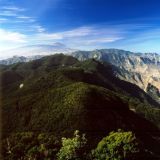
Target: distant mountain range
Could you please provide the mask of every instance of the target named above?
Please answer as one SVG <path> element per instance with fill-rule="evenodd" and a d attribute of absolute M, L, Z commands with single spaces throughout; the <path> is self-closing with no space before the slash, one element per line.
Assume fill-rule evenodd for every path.
<path fill-rule="evenodd" d="M 13 51 L 16 55 L 20 54 L 29 55 L 31 56 L 14 56 L 10 58 L 4 60 L 0 60 L 0 64 L 7 65 L 13 64 L 19 62 L 28 62 L 37 59 L 44 57 L 42 56 L 58 53 L 62 53 L 69 54 L 77 58 L 78 60 L 83 61 L 89 59 L 95 59 L 99 61 L 104 62 L 110 63 L 116 67 L 115 75 L 121 79 L 132 83 L 137 85 L 146 92 L 152 96 L 156 101 L 160 103 L 160 55 L 156 53 L 136 53 L 123 50 L 115 49 L 104 49 L 89 51 L 75 51 L 77 50 L 67 48 L 66 46 L 60 43 L 56 43 L 53 45 L 38 45 L 23 47 Z"/>
<path fill-rule="evenodd" d="M 1 60 L 0 59 L 0 64 L 3 65 L 9 65 L 17 63 L 26 62 L 27 62 L 38 59 L 44 57 L 44 55 L 36 55 L 34 56 L 27 56 L 29 57 L 21 56 L 13 56 L 13 57 Z"/>

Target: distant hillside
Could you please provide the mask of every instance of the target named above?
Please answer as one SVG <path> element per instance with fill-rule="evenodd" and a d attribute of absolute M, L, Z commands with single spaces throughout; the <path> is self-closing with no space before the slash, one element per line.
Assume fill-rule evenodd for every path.
<path fill-rule="evenodd" d="M 107 63 L 101 63 L 93 59 L 82 62 L 71 56 L 65 56 L 61 54 L 59 55 L 48 56 L 28 63 L 19 63 L 7 66 L 2 66 L 0 77 L 2 80 L 1 92 L 3 93 L 1 99 L 2 103 L 3 133 L 3 137 L 7 137 L 11 133 L 28 131 L 39 132 L 51 132 L 56 136 L 62 136 L 71 135 L 76 128 L 86 134 L 88 139 L 91 144 L 89 147 L 94 147 L 101 138 L 111 131 L 119 128 L 133 131 L 140 140 L 148 155 L 153 152 L 152 157 L 160 156 L 158 149 L 160 146 L 159 138 L 160 136 L 160 132 L 158 128 L 153 125 L 150 121 L 154 122 L 156 125 L 160 125 L 159 112 L 159 106 L 153 99 L 137 86 L 117 78 L 113 74 L 116 69 L 115 67 Z"/>
<path fill-rule="evenodd" d="M 3 65 L 9 65 L 17 63 L 26 62 L 32 61 L 38 59 L 43 58 L 41 57 L 45 57 L 41 55 L 37 55 L 35 56 L 31 56 L 27 57 L 23 56 L 13 56 L 13 57 L 1 60 L 0 59 L 0 64 Z"/>

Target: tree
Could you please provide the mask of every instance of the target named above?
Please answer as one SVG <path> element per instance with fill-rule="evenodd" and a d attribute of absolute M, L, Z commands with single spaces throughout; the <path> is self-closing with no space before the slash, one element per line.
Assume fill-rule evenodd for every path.
<path fill-rule="evenodd" d="M 74 133 L 74 137 L 72 138 L 62 138 L 62 148 L 60 150 L 57 155 L 57 159 L 60 160 L 77 160 L 83 157 L 83 148 L 85 145 L 87 141 L 85 137 L 85 134 L 82 134 L 82 136 L 79 135 L 79 131 L 77 129 Z"/>
<path fill-rule="evenodd" d="M 130 160 L 135 158 L 137 152 L 139 152 L 137 139 L 133 133 L 129 131 L 130 132 L 125 132 L 121 130 L 118 130 L 118 132 L 110 132 L 108 136 L 102 139 L 98 144 L 96 149 L 92 151 L 92 156 L 93 154 L 94 159 L 99 160 L 123 160 L 128 159 Z"/>

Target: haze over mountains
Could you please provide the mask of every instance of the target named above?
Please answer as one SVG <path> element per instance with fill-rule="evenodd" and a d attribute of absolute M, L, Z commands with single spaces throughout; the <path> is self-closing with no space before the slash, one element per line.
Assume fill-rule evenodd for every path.
<path fill-rule="evenodd" d="M 69 53 L 77 50 L 73 49 L 71 49 L 65 46 L 64 44 L 60 43 L 56 42 L 58 43 L 48 44 L 44 44 L 30 45 L 17 48 L 11 50 L 1 51 L 0 52 L 2 56 L 3 54 L 3 57 L 0 57 L 1 61 L 3 59 L 7 59 L 4 57 L 12 58 L 13 54 L 14 56 L 15 59 L 15 56 L 23 56 L 28 58 L 29 56 L 29 59 L 34 56 L 40 55 L 44 55 L 42 56 L 58 53 Z"/>

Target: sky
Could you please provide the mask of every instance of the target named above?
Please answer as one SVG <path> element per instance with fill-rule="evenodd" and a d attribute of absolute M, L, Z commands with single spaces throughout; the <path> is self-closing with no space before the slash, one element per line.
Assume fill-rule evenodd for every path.
<path fill-rule="evenodd" d="M 71 48 L 85 50 L 89 50 L 98 48 L 115 48 L 128 50 L 138 52 L 155 52 L 160 53 L 160 0 L 0 0 L 0 55 L 2 51 L 23 46 L 37 44 L 52 44 L 56 42 L 62 43 Z"/>

